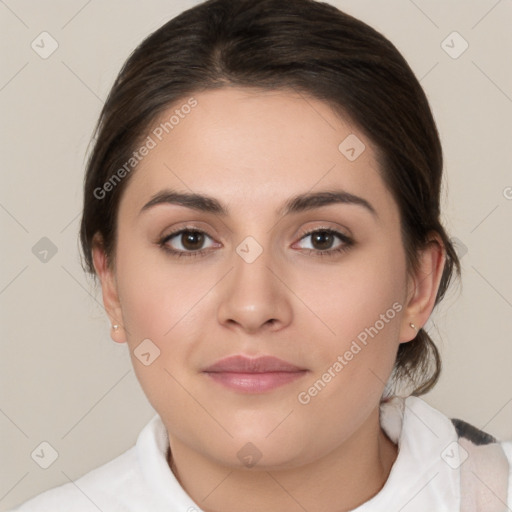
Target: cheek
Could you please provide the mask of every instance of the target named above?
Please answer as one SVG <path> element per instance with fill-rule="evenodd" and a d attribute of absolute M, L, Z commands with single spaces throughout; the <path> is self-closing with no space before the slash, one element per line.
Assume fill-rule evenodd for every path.
<path fill-rule="evenodd" d="M 176 266 L 166 262 L 165 257 L 152 250 L 145 248 L 137 249 L 134 243 L 131 251 L 119 251 L 117 260 L 119 297 L 121 302 L 124 325 L 126 329 L 126 339 L 135 373 L 150 402 L 157 411 L 164 411 L 170 424 L 181 425 L 180 415 L 186 414 L 193 406 L 188 395 L 180 384 L 189 378 L 187 364 L 191 347 L 188 340 L 196 336 L 197 313 L 202 312 L 200 299 L 208 290 L 208 285 L 200 280 L 187 279 L 190 275 L 185 273 Z M 119 247 L 122 248 L 121 237 Z"/>
<path fill-rule="evenodd" d="M 392 245 L 378 247 L 375 243 L 375 247 L 349 255 L 337 268 L 333 267 L 321 270 L 306 288 L 302 285 L 304 296 L 310 297 L 310 303 L 326 326 L 324 340 L 330 340 L 325 347 L 329 350 L 338 351 L 359 336 L 362 340 L 369 329 L 376 326 L 380 338 L 395 339 L 400 318 L 400 312 L 405 306 L 401 304 L 405 285 L 405 262 L 403 253 L 399 250 L 395 250 Z"/>
<path fill-rule="evenodd" d="M 403 261 L 400 254 L 382 251 L 359 255 L 344 266 L 340 266 L 340 272 L 330 272 L 330 277 L 325 276 L 321 281 L 325 293 L 321 295 L 318 287 L 312 286 L 308 291 L 304 289 L 304 297 L 308 293 L 319 315 L 332 332 L 326 329 L 322 335 L 318 335 L 318 344 L 315 350 L 317 358 L 314 374 L 301 390 L 302 394 L 297 401 L 304 406 L 304 418 L 313 423 L 322 421 L 324 411 L 328 408 L 332 417 L 346 417 L 349 411 L 354 425 L 361 421 L 378 402 L 393 367 L 398 347 L 400 321 L 404 307 L 401 302 L 403 293 Z M 337 436 L 336 427 L 332 427 L 331 435 Z"/>
<path fill-rule="evenodd" d="M 145 247 L 139 241 L 139 247 L 136 243 L 124 245 L 131 247 L 130 251 L 119 252 L 117 264 L 119 278 L 118 287 L 125 325 L 128 330 L 128 340 L 131 345 L 141 339 L 147 338 L 154 339 L 157 344 L 171 335 L 175 325 L 185 319 L 193 306 L 206 293 L 208 283 L 195 279 L 191 279 L 191 274 L 166 259 L 166 255 L 158 249 Z M 119 249 L 123 246 L 120 236 Z"/>

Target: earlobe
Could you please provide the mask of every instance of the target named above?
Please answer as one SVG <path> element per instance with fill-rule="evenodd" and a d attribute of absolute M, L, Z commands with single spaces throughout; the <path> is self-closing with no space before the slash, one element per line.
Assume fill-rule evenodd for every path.
<path fill-rule="evenodd" d="M 110 336 L 113 341 L 118 343 L 122 343 L 126 342 L 125 338 L 124 329 L 118 324 L 112 324 L 111 328 L 111 332 Z"/>
<path fill-rule="evenodd" d="M 446 259 L 446 255 L 442 241 L 436 232 L 433 237 L 419 255 L 419 266 L 414 275 L 409 277 L 407 300 L 400 333 L 400 343 L 411 341 L 416 337 L 417 333 L 425 324 L 430 316 L 434 306 L 442 276 Z"/>
<path fill-rule="evenodd" d="M 122 311 L 117 289 L 117 285 L 113 269 L 109 266 L 101 236 L 97 233 L 93 238 L 92 249 L 92 255 L 94 267 L 101 284 L 103 302 L 105 310 L 112 326 L 110 335 L 113 341 L 120 343 L 126 342 L 123 324 Z"/>

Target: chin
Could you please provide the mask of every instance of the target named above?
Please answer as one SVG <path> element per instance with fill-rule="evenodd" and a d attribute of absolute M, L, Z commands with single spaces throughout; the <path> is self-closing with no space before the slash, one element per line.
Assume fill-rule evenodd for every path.
<path fill-rule="evenodd" d="M 224 464 L 234 469 L 273 470 L 294 468 L 309 462 L 307 455 L 302 451 L 304 443 L 285 432 L 283 436 L 278 436 L 275 432 L 270 434 L 268 430 L 262 431 L 240 429 L 236 437 L 221 446 L 217 446 L 215 451 L 220 463 Z M 311 454 L 312 459 L 317 458 Z M 213 446 L 209 446 L 210 451 Z"/>

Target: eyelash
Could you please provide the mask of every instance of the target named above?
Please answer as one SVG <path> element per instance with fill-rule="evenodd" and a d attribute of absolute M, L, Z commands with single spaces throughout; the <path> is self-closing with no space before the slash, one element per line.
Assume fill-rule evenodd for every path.
<path fill-rule="evenodd" d="M 319 232 L 331 234 L 339 238 L 343 243 L 339 248 L 323 250 L 307 249 L 301 249 L 308 254 L 314 253 L 315 256 L 325 257 L 326 256 L 330 257 L 338 255 L 347 251 L 353 246 L 355 242 L 347 236 L 335 230 L 328 228 L 316 228 L 303 234 L 300 239 L 301 241 L 308 236 Z M 206 232 L 193 228 L 189 228 L 185 227 L 171 233 L 159 240 L 158 245 L 167 253 L 174 257 L 194 257 L 201 256 L 209 251 L 209 249 L 203 249 L 195 251 L 185 251 L 172 249 L 167 246 L 167 242 L 178 235 L 185 233 L 196 233 L 203 234 L 211 238 Z"/>

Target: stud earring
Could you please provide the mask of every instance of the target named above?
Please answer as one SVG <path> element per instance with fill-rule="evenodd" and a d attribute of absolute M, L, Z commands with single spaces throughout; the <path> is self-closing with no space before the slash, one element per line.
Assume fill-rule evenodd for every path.
<path fill-rule="evenodd" d="M 117 324 L 115 324 L 111 327 L 116 331 L 119 329 L 119 325 Z"/>
<path fill-rule="evenodd" d="M 410 327 L 414 329 L 416 332 L 417 334 L 419 331 L 418 329 L 413 323 L 409 323 Z"/>

